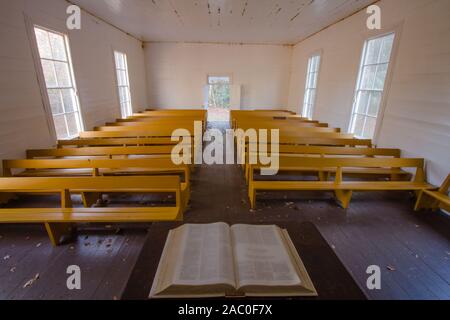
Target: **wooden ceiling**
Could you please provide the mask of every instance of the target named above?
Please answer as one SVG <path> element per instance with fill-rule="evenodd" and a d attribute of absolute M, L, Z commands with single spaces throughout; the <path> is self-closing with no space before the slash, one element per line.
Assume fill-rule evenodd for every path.
<path fill-rule="evenodd" d="M 339 21 L 375 2 L 374 0 L 94 0 L 70 0 L 75 4 L 102 19 L 144 41 L 193 42 L 233 43 L 295 44 L 326 27 Z"/>

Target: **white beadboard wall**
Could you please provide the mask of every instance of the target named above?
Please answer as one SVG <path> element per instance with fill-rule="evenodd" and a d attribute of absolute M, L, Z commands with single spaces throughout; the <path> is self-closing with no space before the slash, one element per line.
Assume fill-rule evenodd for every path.
<path fill-rule="evenodd" d="M 287 104 L 292 46 L 270 45 L 212 44 L 190 43 L 145 43 L 145 51 L 148 91 L 148 105 L 154 108 L 177 108 L 194 107 L 201 108 L 205 102 L 203 94 L 208 75 L 231 75 L 233 84 L 241 87 L 241 109 L 248 109 L 254 108 L 263 109 L 272 109 L 285 108 Z"/>
<path fill-rule="evenodd" d="M 67 16 L 66 11 L 69 3 L 63 0 L 16 0 L 12 1 L 0 0 L 0 37 L 1 41 L 0 56 L 0 159 L 23 157 L 26 149 L 49 147 L 55 144 L 49 131 L 43 105 L 25 22 L 25 15 L 29 17 L 33 23 L 68 34 L 75 76 L 79 94 L 82 114 L 86 130 L 120 117 L 120 111 L 115 76 L 113 49 L 125 52 L 128 56 L 128 63 L 133 106 L 135 110 L 145 109 L 147 100 L 146 91 L 146 81 L 142 43 L 111 26 L 82 11 L 82 30 L 68 31 L 65 26 Z"/>
<path fill-rule="evenodd" d="M 399 46 L 392 67 L 392 76 L 390 85 L 386 94 L 386 106 L 381 128 L 376 143 L 381 147 L 394 147 L 402 149 L 403 156 L 412 157 L 421 157 L 426 159 L 428 180 L 436 185 L 441 184 L 450 171 L 450 0 L 383 0 L 378 3 L 382 10 L 382 34 L 395 29 L 399 31 Z M 368 15 L 364 10 L 312 36 L 294 47 L 289 98 L 289 109 L 296 112 L 301 110 L 303 100 L 308 57 L 319 49 L 323 52 L 314 117 L 337 127 L 347 129 L 349 123 L 362 49 L 365 40 L 374 34 L 369 32 L 365 26 Z"/>

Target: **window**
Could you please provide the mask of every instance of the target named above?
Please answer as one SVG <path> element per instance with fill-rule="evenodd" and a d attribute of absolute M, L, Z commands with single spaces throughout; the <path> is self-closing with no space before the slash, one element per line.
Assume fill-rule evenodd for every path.
<path fill-rule="evenodd" d="M 349 131 L 358 137 L 362 138 L 373 139 L 374 137 L 377 124 L 377 119 L 380 110 L 382 99 L 394 41 L 395 37 L 394 33 L 369 40 L 364 44 L 363 54 L 358 79 Z"/>
<path fill-rule="evenodd" d="M 125 118 L 133 115 L 132 109 L 130 88 L 127 63 L 127 58 L 126 54 L 119 52 L 115 51 L 114 53 L 115 59 L 116 71 L 118 90 L 120 106 L 122 117 Z"/>
<path fill-rule="evenodd" d="M 35 26 L 34 29 L 44 78 L 57 139 L 70 139 L 76 137 L 83 129 L 78 100 L 71 62 L 67 36 Z"/>
<path fill-rule="evenodd" d="M 316 96 L 318 77 L 320 65 L 320 59 L 321 59 L 320 55 L 315 55 L 309 58 L 308 65 L 308 70 L 307 72 L 306 83 L 304 101 L 302 116 L 307 118 L 312 119 L 313 114 L 313 110 L 315 102 Z"/>

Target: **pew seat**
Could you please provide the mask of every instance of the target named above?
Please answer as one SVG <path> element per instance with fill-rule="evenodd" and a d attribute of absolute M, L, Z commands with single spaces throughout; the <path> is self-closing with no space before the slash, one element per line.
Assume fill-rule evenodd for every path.
<path fill-rule="evenodd" d="M 122 222 L 127 223 L 140 222 L 177 221 L 182 219 L 184 207 L 179 177 L 173 176 L 149 177 L 120 177 L 35 177 L 31 178 L 19 177 L 0 178 L 0 194 L 37 194 L 41 195 L 54 194 L 60 194 L 60 208 L 43 208 L 39 207 L 25 208 L 12 208 L 0 207 L 0 223 L 44 223 L 51 241 L 53 245 L 59 245 L 62 236 L 70 234 L 74 231 L 74 223 L 117 223 Z M 95 207 L 73 208 L 71 195 L 76 193 L 89 194 L 132 193 L 138 194 L 155 193 L 171 193 L 175 195 L 175 206 L 132 207 L 127 206 L 115 207 Z"/>

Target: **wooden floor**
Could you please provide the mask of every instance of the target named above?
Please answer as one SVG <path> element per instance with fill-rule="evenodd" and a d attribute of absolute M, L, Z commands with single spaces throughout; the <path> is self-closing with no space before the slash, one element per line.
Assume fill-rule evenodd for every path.
<path fill-rule="evenodd" d="M 192 207 L 185 215 L 186 222 L 198 223 L 224 221 L 229 223 L 277 221 L 311 221 L 315 224 L 369 298 L 374 299 L 450 299 L 450 219 L 436 213 L 415 213 L 412 209 L 414 203 L 409 193 L 356 193 L 348 210 L 340 209 L 333 200 L 332 194 L 322 193 L 269 193 L 260 195 L 257 210 L 249 211 L 246 188 L 240 166 L 200 166 L 193 176 Z M 2 225 L 0 229 L 0 299 L 119 299 L 141 250 L 146 237 L 146 226 L 127 226 L 117 234 L 115 227 L 98 226 L 99 230 L 81 229 L 75 242 L 53 249 L 42 226 L 32 226 Z M 82 291 L 69 291 L 66 287 L 66 268 L 70 265 L 79 265 L 82 271 Z M 382 290 L 372 292 L 366 288 L 366 270 L 369 265 L 378 265 L 382 270 Z M 25 284 L 39 274 L 38 279 L 24 289 Z"/>

